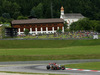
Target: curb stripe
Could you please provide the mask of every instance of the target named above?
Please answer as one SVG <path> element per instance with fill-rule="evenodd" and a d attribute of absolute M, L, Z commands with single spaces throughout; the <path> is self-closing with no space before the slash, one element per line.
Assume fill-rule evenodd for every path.
<path fill-rule="evenodd" d="M 100 72 L 99 70 L 91 70 L 79 69 L 67 68 L 65 69 L 67 70 L 71 70 L 78 71 L 82 71 L 93 72 Z"/>

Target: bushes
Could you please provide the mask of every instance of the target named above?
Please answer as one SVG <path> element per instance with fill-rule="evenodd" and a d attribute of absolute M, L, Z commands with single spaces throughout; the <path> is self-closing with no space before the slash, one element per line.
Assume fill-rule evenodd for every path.
<path fill-rule="evenodd" d="M 29 34 L 29 30 L 27 29 L 25 29 L 24 34 L 27 35 Z"/>
<path fill-rule="evenodd" d="M 99 24 L 96 28 L 96 31 L 100 33 L 100 26 Z"/>
<path fill-rule="evenodd" d="M 87 19 L 89 18 L 86 18 L 82 19 L 78 20 L 80 21 L 74 22 L 70 25 L 70 30 L 76 30 L 74 31 L 81 30 L 90 30 L 100 32 L 100 21 L 93 20 Z"/>

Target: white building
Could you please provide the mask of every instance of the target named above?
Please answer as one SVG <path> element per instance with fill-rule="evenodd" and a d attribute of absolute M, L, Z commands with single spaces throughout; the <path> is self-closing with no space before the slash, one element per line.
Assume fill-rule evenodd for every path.
<path fill-rule="evenodd" d="M 61 9 L 61 13 L 60 17 L 62 20 L 63 18 L 65 22 L 66 21 L 68 25 L 69 28 L 70 26 L 70 24 L 77 21 L 82 18 L 84 18 L 84 16 L 82 14 L 78 13 L 70 13 L 64 14 L 64 9 L 62 5 Z"/>

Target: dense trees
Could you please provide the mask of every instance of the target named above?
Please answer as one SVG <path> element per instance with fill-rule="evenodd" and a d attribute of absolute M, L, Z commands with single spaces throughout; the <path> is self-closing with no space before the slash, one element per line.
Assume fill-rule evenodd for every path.
<path fill-rule="evenodd" d="M 33 16 L 39 18 L 43 18 L 43 5 L 44 4 L 40 3 L 35 7 L 33 7 L 31 11 L 30 16 Z"/>
<path fill-rule="evenodd" d="M 60 16 L 60 10 L 61 6 L 64 6 L 65 12 L 66 13 L 80 13 L 84 16 L 90 19 L 85 19 L 81 20 L 78 22 L 74 23 L 71 25 L 71 29 L 78 30 L 84 30 L 82 29 L 90 30 L 90 29 L 94 30 L 98 28 L 99 27 L 100 27 L 99 22 L 97 22 L 97 20 L 99 21 L 100 19 L 100 0 L 0 0 L 0 22 L 9 22 L 14 19 L 26 19 L 30 16 L 36 17 L 39 18 L 59 18 Z M 75 25 L 76 24 L 78 25 Z M 99 29 L 98 30 L 99 32 Z"/>
<path fill-rule="evenodd" d="M 16 2 L 12 2 L 5 0 L 4 0 L 2 4 L 2 12 L 3 10 L 2 14 L 7 13 L 9 13 L 10 14 L 12 18 L 16 19 L 18 15 L 19 17 L 20 13 L 20 7 Z"/>
<path fill-rule="evenodd" d="M 39 18 L 49 18 L 53 17 L 51 15 L 51 8 L 52 10 L 52 14 L 54 18 L 59 18 L 60 14 L 60 7 L 63 6 L 64 6 L 65 10 L 65 13 L 81 13 L 86 17 L 90 18 L 91 19 L 100 20 L 100 7 L 99 3 L 100 5 L 100 0 L 0 0 L 0 16 L 2 16 L 2 14 L 6 13 L 10 13 L 8 14 L 12 17 L 11 18 L 17 19 L 18 16 L 28 16 L 32 15 L 33 12 L 35 16 L 36 15 Z M 38 12 L 39 11 L 41 12 Z"/>

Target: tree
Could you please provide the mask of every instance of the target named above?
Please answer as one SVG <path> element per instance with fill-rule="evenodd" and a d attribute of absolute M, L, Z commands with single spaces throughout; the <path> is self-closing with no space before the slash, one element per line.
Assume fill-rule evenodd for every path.
<path fill-rule="evenodd" d="M 53 15 L 54 18 L 59 18 L 60 16 L 60 10 L 61 6 L 64 6 L 65 12 L 66 13 L 80 13 L 86 17 L 87 17 L 92 20 L 100 20 L 100 0 L 67 0 L 67 1 L 65 0 L 0 0 L 0 15 L 1 17 L 3 13 L 8 13 L 12 16 L 10 17 L 16 19 L 17 17 L 22 15 L 24 16 L 28 16 L 30 15 L 30 11 L 32 10 L 33 7 L 34 9 L 34 11 L 31 11 L 34 12 L 38 18 L 51 18 L 51 11 L 50 13 L 51 9 L 50 10 L 51 6 L 51 1 L 52 1 Z M 43 13 L 40 12 L 42 11 Z"/>
<path fill-rule="evenodd" d="M 28 17 L 20 16 L 18 16 L 17 20 L 26 19 L 28 19 Z"/>
<path fill-rule="evenodd" d="M 39 3 L 38 6 L 32 8 L 31 13 L 30 15 L 35 16 L 35 14 L 37 18 L 43 18 L 43 4 L 41 3 Z"/>
<path fill-rule="evenodd" d="M 90 24 L 91 24 L 89 19 L 88 18 L 85 18 L 81 19 L 78 21 L 71 24 L 70 29 L 73 30 L 91 30 L 91 28 Z"/>
<path fill-rule="evenodd" d="M 100 33 L 100 25 L 97 25 L 96 27 L 96 31 Z"/>
<path fill-rule="evenodd" d="M 91 30 L 95 31 L 97 26 L 99 25 L 99 21 L 94 20 L 90 20 L 90 22 Z"/>
<path fill-rule="evenodd" d="M 100 26 L 97 26 L 96 29 L 96 31 L 100 33 Z"/>
<path fill-rule="evenodd" d="M 6 26 L 2 25 L 1 30 L 1 32 L 2 38 L 5 38 L 5 30 Z"/>
<path fill-rule="evenodd" d="M 3 17 L 0 17 L 0 22 L 4 23 L 7 22 L 5 23 L 10 23 L 13 19 L 12 18 L 8 19 Z"/>
<path fill-rule="evenodd" d="M 0 17 L 0 22 L 4 23 L 5 21 L 6 23 L 6 19 L 4 17 Z"/>
<path fill-rule="evenodd" d="M 24 34 L 27 35 L 29 34 L 29 30 L 27 29 L 25 29 Z"/>
<path fill-rule="evenodd" d="M 76 30 L 77 22 L 73 22 L 70 26 L 70 30 Z"/>
<path fill-rule="evenodd" d="M 65 20 L 64 25 L 64 30 L 66 30 L 68 26 L 67 22 Z"/>
<path fill-rule="evenodd" d="M 63 30 L 59 29 L 58 28 L 57 33 L 62 33 L 62 31 Z"/>
<path fill-rule="evenodd" d="M 30 13 L 30 16 L 35 17 L 36 17 L 36 15 L 34 9 L 32 9 Z"/>
<path fill-rule="evenodd" d="M 22 14 L 18 11 L 17 11 L 13 14 L 13 18 L 16 19 L 18 19 L 16 18 Z"/>
<path fill-rule="evenodd" d="M 8 13 L 4 13 L 3 12 L 2 17 L 9 19 L 11 18 L 10 14 Z"/>
<path fill-rule="evenodd" d="M 20 15 L 20 7 L 16 2 L 12 2 L 10 1 L 4 0 L 2 6 L 3 12 L 9 13 L 11 16 L 12 17 L 15 19 L 16 19 L 15 14 L 19 12 Z"/>

